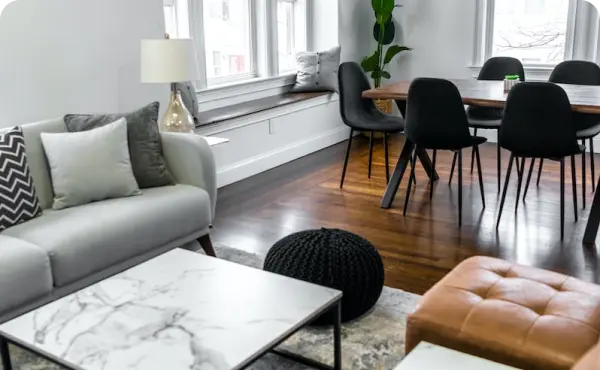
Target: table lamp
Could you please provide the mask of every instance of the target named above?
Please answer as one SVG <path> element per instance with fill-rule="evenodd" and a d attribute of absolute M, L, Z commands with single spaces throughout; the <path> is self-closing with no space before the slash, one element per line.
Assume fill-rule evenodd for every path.
<path fill-rule="evenodd" d="M 141 83 L 171 83 L 171 97 L 167 109 L 159 124 L 160 131 L 189 133 L 195 131 L 195 124 L 192 115 L 184 105 L 181 94 L 177 87 L 177 83 L 194 80 L 196 75 L 194 52 L 193 44 L 191 39 L 171 39 L 167 38 L 163 39 L 142 40 L 141 49 Z"/>

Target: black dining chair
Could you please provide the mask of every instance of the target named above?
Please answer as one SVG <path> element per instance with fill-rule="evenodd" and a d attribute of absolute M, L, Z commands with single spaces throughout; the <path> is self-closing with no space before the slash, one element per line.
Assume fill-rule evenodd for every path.
<path fill-rule="evenodd" d="M 551 74 L 549 82 L 561 84 L 588 85 L 600 85 L 600 68 L 596 63 L 585 61 L 574 60 L 563 62 L 557 65 Z M 589 140 L 590 158 L 590 167 L 592 182 L 592 191 L 595 192 L 596 183 L 595 174 L 594 147 L 593 139 L 600 134 L 600 116 L 591 114 L 577 113 L 573 113 L 573 123 L 575 127 L 577 139 L 581 141 L 582 146 L 586 144 L 586 140 Z M 582 160 L 582 205 L 585 210 L 586 207 L 587 186 L 586 183 L 586 156 L 584 151 L 581 158 Z M 536 161 L 532 161 L 530 166 L 528 178 L 525 189 L 524 198 L 525 199 L 534 167 Z M 543 167 L 543 159 L 541 159 L 539 164 L 537 182 L 538 187 Z"/>
<path fill-rule="evenodd" d="M 525 81 L 525 73 L 523 65 L 518 59 L 510 57 L 494 57 L 487 60 L 480 71 L 477 79 L 485 81 L 503 81 L 507 75 L 518 75 L 521 81 Z M 477 136 L 479 130 L 499 130 L 503 113 L 503 108 L 496 108 L 469 106 L 467 109 L 467 114 L 469 121 L 469 125 L 473 130 L 475 136 Z M 498 192 L 501 192 L 502 164 L 501 147 L 497 144 L 497 178 Z M 473 148 L 471 160 L 471 172 L 473 174 L 475 157 L 475 148 Z M 450 181 L 451 183 L 457 157 L 454 155 Z"/>
<path fill-rule="evenodd" d="M 386 181 L 389 182 L 389 166 L 388 143 L 388 134 L 399 133 L 404 132 L 404 122 L 403 118 L 385 114 L 378 110 L 373 100 L 363 98 L 362 93 L 367 90 L 371 89 L 371 84 L 359 65 L 354 62 L 345 62 L 340 65 L 338 75 L 339 82 L 340 110 L 342 119 L 345 124 L 351 128 L 349 140 L 340 184 L 340 188 L 343 188 L 353 137 L 355 132 L 366 132 L 370 133 L 371 137 L 369 148 L 369 178 L 371 174 L 373 143 L 373 133 L 382 133 L 385 153 Z"/>
<path fill-rule="evenodd" d="M 462 226 L 462 150 L 473 147 L 477 162 L 480 190 L 484 209 L 485 201 L 479 146 L 487 141 L 487 138 L 472 136 L 469 129 L 467 116 L 458 88 L 451 82 L 443 79 L 421 78 L 414 80 L 410 86 L 408 96 L 405 134 L 415 145 L 414 153 L 411 160 L 412 168 L 403 213 L 406 214 L 415 174 L 415 166 L 417 154 L 417 149 L 433 150 L 434 154 L 432 166 L 435 170 L 436 154 L 438 150 L 448 150 L 457 153 L 458 161 L 458 174 L 459 188 L 458 193 L 459 211 L 458 226 Z M 433 183 L 430 183 L 430 200 L 433 195 Z"/>
<path fill-rule="evenodd" d="M 521 173 L 523 173 L 525 160 L 538 158 L 555 160 L 560 162 L 560 186 L 561 240 L 564 240 L 564 231 L 565 157 L 571 157 L 574 213 L 576 222 L 578 218 L 575 161 L 575 156 L 584 152 L 585 147 L 578 145 L 570 101 L 564 90 L 556 84 L 540 82 L 524 82 L 513 87 L 508 95 L 501 127 L 499 131 L 499 145 L 511 153 L 498 215 L 497 226 L 499 226 L 504 206 L 513 165 L 516 159 L 520 159 Z M 518 208 L 523 176 L 519 176 L 515 208 L 515 213 Z"/>

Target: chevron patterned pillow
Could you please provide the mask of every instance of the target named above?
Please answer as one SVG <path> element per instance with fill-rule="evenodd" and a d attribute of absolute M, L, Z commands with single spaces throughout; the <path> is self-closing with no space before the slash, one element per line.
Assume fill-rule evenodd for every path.
<path fill-rule="evenodd" d="M 22 130 L 19 126 L 0 135 L 0 232 L 7 228 L 32 219 L 40 215 L 42 211 L 36 192 L 27 160 L 25 148 L 25 142 Z"/>

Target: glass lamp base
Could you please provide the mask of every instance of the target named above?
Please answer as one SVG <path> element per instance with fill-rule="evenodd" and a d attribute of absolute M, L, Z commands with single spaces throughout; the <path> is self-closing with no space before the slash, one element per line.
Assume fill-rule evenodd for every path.
<path fill-rule="evenodd" d="M 159 125 L 160 131 L 165 132 L 195 133 L 195 125 L 193 117 L 185 106 L 182 99 L 180 91 L 174 91 L 171 96 L 170 103 Z"/>

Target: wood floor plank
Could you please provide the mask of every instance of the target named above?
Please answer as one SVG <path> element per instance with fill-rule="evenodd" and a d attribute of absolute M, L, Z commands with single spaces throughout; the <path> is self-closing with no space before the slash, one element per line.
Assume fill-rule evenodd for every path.
<path fill-rule="evenodd" d="M 495 144 L 486 144 L 481 149 L 485 186 L 486 209 L 482 208 L 476 171 L 471 175 L 469 169 L 471 150 L 465 152 L 463 228 L 459 228 L 457 221 L 457 175 L 448 186 L 452 157 L 450 152 L 439 152 L 437 167 L 440 179 L 434 186 L 434 199 L 429 201 L 429 182 L 422 167 L 417 167 L 417 185 L 411 198 L 406 219 L 402 215 L 408 175 L 402 184 L 392 208 L 387 211 L 378 207 L 386 186 L 383 147 L 378 141 L 375 146 L 372 178 L 368 180 L 368 140 L 359 136 L 354 142 L 344 188 L 340 191 L 339 184 L 346 143 L 342 143 L 219 190 L 217 213 L 212 236 L 215 243 L 263 254 L 279 239 L 293 232 L 319 227 L 340 228 L 362 235 L 376 246 L 383 258 L 386 271 L 386 285 L 421 295 L 461 261 L 475 255 L 495 256 L 515 262 L 569 274 L 593 282 L 600 282 L 600 271 L 596 249 L 583 246 L 581 242 L 593 194 L 587 194 L 588 210 L 579 209 L 580 221 L 575 223 L 572 209 L 570 167 L 566 168 L 565 242 L 560 242 L 559 187 L 559 163 L 546 161 L 540 186 L 536 187 L 533 180 L 526 201 L 519 200 L 518 213 L 514 212 L 517 176 L 513 175 L 500 228 L 496 229 L 497 210 L 500 198 L 497 191 L 496 152 Z M 395 164 L 403 144 L 403 137 L 397 136 L 391 140 L 390 163 Z M 578 191 L 581 190 L 581 171 L 578 166 Z M 503 153 L 504 171 L 508 162 L 508 153 Z M 592 180 L 588 177 L 588 190 Z"/>

